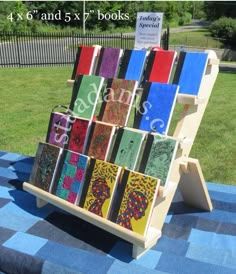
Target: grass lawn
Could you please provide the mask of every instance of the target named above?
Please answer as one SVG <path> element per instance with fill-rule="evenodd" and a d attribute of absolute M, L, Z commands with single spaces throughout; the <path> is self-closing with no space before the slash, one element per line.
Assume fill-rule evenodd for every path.
<path fill-rule="evenodd" d="M 197 30 L 193 31 L 183 32 L 170 33 L 170 37 L 169 44 L 172 45 L 179 45 L 194 46 L 208 48 L 221 48 L 223 45 L 223 43 L 216 39 L 210 36 L 210 32 L 208 30 L 202 29 L 204 30 Z"/>
<path fill-rule="evenodd" d="M 69 105 L 72 88 L 66 86 L 66 80 L 70 78 L 73 67 L 67 66 L 65 67 L 25 68 L 10 68 L 0 69 L 0 84 L 1 88 L 0 92 L 1 102 L 0 137 L 0 150 L 20 153 L 34 156 L 39 141 L 44 141 L 46 135 L 50 113 L 53 107 L 58 104 L 62 104 Z M 201 164 L 205 179 L 212 182 L 217 182 L 236 185 L 236 171 L 235 167 L 236 159 L 236 121 L 235 116 L 236 94 L 235 90 L 236 82 L 235 74 L 229 73 L 219 73 L 217 80 L 215 85 L 207 108 L 191 153 L 191 157 L 198 158 Z M 176 107 L 175 116 L 179 115 L 179 106 Z"/>

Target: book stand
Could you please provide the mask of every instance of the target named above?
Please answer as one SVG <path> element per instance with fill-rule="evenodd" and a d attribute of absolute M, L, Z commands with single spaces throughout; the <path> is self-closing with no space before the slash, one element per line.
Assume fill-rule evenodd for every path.
<path fill-rule="evenodd" d="M 177 102 L 183 105 L 183 111 L 175 130 L 173 136 L 180 141 L 176 157 L 172 166 L 170 180 L 166 187 L 160 187 L 159 194 L 156 201 L 146 236 L 142 236 L 135 232 L 131 231 L 84 209 L 70 203 L 54 195 L 44 191 L 36 187 L 29 183 L 24 182 L 23 189 L 31 193 L 37 197 L 37 206 L 40 207 L 44 205 L 48 202 L 76 216 L 113 234 L 129 242 L 133 245 L 133 251 L 132 256 L 137 259 L 155 245 L 161 236 L 161 231 L 170 206 L 178 186 L 186 204 L 209 211 L 213 208 L 202 172 L 201 167 L 197 159 L 193 159 L 189 157 L 190 152 L 203 116 L 208 103 L 209 98 L 219 70 L 219 61 L 214 51 L 206 51 L 208 54 L 208 63 L 205 73 L 202 78 L 198 96 L 178 94 Z"/>

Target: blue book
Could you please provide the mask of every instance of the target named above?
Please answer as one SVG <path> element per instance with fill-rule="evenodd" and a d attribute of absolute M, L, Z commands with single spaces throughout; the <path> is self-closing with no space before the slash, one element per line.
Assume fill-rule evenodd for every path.
<path fill-rule="evenodd" d="M 173 84 L 169 84 L 153 82 L 145 82 L 144 85 L 143 92 L 141 97 L 140 106 L 138 110 L 135 118 L 134 127 L 143 130 L 150 132 L 156 132 L 162 134 L 167 134 L 175 104 L 178 91 L 178 86 Z"/>
<path fill-rule="evenodd" d="M 140 81 L 141 79 L 148 51 L 144 50 L 132 50 L 126 49 L 122 58 L 122 60 L 118 76 L 118 78 L 129 80 L 133 80 Z"/>
<path fill-rule="evenodd" d="M 175 74 L 173 81 L 174 84 L 178 84 L 180 88 L 179 93 L 183 94 L 194 95 L 198 95 L 199 90 L 202 79 L 206 69 L 208 57 L 208 54 L 203 52 L 202 53 L 196 52 L 181 52 L 179 58 Z"/>

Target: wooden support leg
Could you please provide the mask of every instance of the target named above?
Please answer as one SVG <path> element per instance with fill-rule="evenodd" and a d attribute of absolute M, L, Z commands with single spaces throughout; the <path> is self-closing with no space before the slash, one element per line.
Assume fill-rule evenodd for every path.
<path fill-rule="evenodd" d="M 47 204 L 48 202 L 44 200 L 37 197 L 36 198 L 36 205 L 39 209 L 40 208 Z"/>
<path fill-rule="evenodd" d="M 138 259 L 147 252 L 150 248 L 146 249 L 147 248 L 143 248 L 139 246 L 133 245 L 132 253 L 132 257 L 136 259 Z"/>
<path fill-rule="evenodd" d="M 183 170 L 179 185 L 179 189 L 185 202 L 190 205 L 197 208 L 209 211 L 211 211 L 213 208 L 211 201 L 205 181 L 202 172 L 199 162 L 197 159 L 187 158 L 187 169 Z"/>

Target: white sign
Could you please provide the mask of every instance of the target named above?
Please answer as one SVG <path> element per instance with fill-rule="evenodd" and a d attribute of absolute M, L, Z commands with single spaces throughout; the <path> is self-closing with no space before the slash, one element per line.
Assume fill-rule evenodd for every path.
<path fill-rule="evenodd" d="M 138 49 L 146 49 L 153 46 L 160 46 L 161 36 L 162 27 L 163 13 L 149 12 L 138 12 L 137 15 L 136 26 L 135 41 L 135 45 L 134 47 Z"/>

